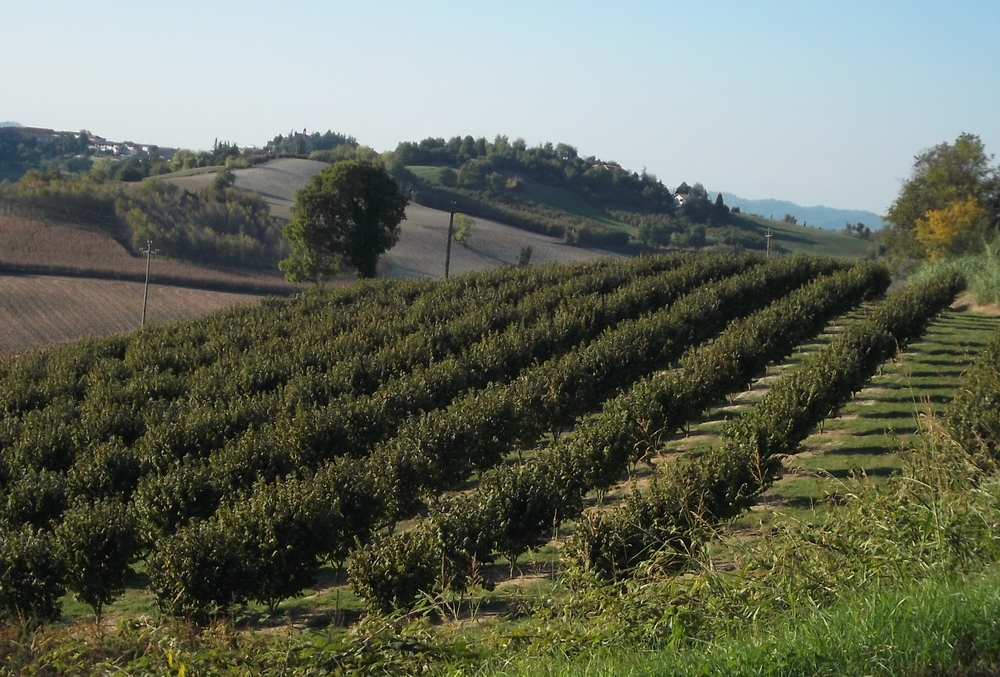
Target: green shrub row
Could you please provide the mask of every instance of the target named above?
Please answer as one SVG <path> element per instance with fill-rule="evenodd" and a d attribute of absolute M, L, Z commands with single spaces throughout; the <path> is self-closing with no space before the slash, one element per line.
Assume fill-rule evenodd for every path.
<path fill-rule="evenodd" d="M 945 414 L 945 424 L 952 437 L 971 455 L 983 455 L 995 461 L 1000 461 L 1000 332 L 997 332 L 980 354 L 966 375 L 963 385 L 956 393 Z"/>
<path fill-rule="evenodd" d="M 311 406 L 307 400 L 289 412 L 277 415 L 257 414 L 252 406 L 247 417 L 232 426 L 212 426 L 203 419 L 194 419 L 199 427 L 193 433 L 181 422 L 167 421 L 159 425 L 158 434 L 148 436 L 153 447 L 147 450 L 145 440 L 139 446 L 139 454 L 155 457 L 161 463 L 154 471 L 145 473 L 138 485 L 135 503 L 146 517 L 151 536 L 159 526 L 171 530 L 191 517 L 204 517 L 223 497 L 248 490 L 259 478 L 270 482 L 281 476 L 306 472 L 340 456 L 366 457 L 376 443 L 395 434 L 399 426 L 415 411 L 433 410 L 447 404 L 464 391 L 492 383 L 507 382 L 523 368 L 540 359 L 572 349 L 576 344 L 614 325 L 624 317 L 636 317 L 713 278 L 725 276 L 757 263 L 749 257 L 699 257 L 690 264 L 623 286 L 611 293 L 566 299 L 555 314 L 526 327 L 519 324 L 471 345 L 466 352 L 394 379 L 367 398 L 341 398 L 323 406 Z M 233 434 L 234 427 L 245 425 L 243 433 Z M 208 422 L 220 420 L 210 415 Z"/>
<path fill-rule="evenodd" d="M 603 401 L 647 374 L 670 366 L 688 348 L 712 337 L 734 319 L 743 316 L 802 285 L 814 277 L 841 265 L 829 260 L 795 257 L 777 261 L 702 287 L 665 308 L 607 330 L 592 342 L 526 370 L 507 384 L 494 382 L 443 407 L 408 420 L 396 436 L 375 448 L 371 461 L 391 483 L 390 500 L 396 503 L 397 516 L 411 515 L 423 495 L 435 496 L 465 480 L 472 471 L 482 471 L 496 465 L 508 452 L 529 448 L 546 432 L 558 433 L 563 426 L 572 426 L 576 417 L 597 409 Z"/>
<path fill-rule="evenodd" d="M 121 585 L 130 564 L 148 554 L 164 606 L 175 612 L 219 608 L 250 598 L 267 603 L 274 592 L 248 597 L 247 585 L 230 592 L 221 582 L 199 586 L 207 571 L 233 572 L 223 580 L 260 582 L 262 570 L 315 566 L 316 557 L 338 561 L 386 515 L 381 500 L 387 493 L 370 485 L 380 474 L 365 462 L 326 463 L 341 450 L 326 445 L 320 453 L 305 454 L 299 436 L 309 431 L 281 429 L 283 421 L 316 421 L 305 397 L 292 412 L 282 410 L 289 364 L 306 375 L 320 365 L 318 353 L 352 345 L 346 338 L 365 333 L 367 340 L 383 341 L 392 333 L 374 325 L 419 328 L 425 324 L 447 325 L 450 317 L 480 311 L 494 301 L 548 297 L 557 286 L 568 299 L 557 301 L 553 319 L 580 311 L 579 331 L 596 335 L 617 316 L 637 316 L 702 283 L 761 263 L 749 257 L 680 256 L 540 269 L 536 272 L 504 271 L 442 283 L 360 284 L 345 290 L 311 292 L 291 301 L 268 301 L 259 308 L 221 313 L 204 320 L 155 328 L 129 336 L 81 342 L 45 356 L 34 356 L 1 373 L 4 414 L 0 419 L 0 534 L 33 533 L 43 542 L 86 515 L 104 514 L 102 506 L 119 503 L 127 516 L 116 538 L 121 545 L 111 568 L 110 550 L 96 542 L 92 527 L 73 529 L 91 545 L 74 551 L 92 555 L 92 561 L 71 568 L 96 572 L 84 586 L 65 574 L 53 589 L 66 584 L 98 609 Z M 248 507 L 280 490 L 291 496 L 340 530 L 310 548 L 284 547 L 301 553 L 238 574 L 232 563 L 213 569 L 215 561 L 239 542 L 244 562 L 261 562 L 272 534 L 255 525 Z M 319 467 L 336 489 L 316 494 L 311 470 Z M 330 496 L 337 495 L 347 513 L 365 518 L 330 517 Z M 310 526 L 290 533 L 314 533 L 319 525 L 296 513 L 295 519 Z M 44 558 L 68 562 L 69 549 L 56 549 Z M 170 535 L 193 518 L 198 523 L 174 537 Z M 213 591 L 209 600 L 198 598 L 197 589 Z M 365 435 L 370 421 L 360 420 L 358 430 Z M 564 324 L 548 332 L 560 339 Z M 327 364 L 337 364 L 335 355 L 322 355 Z M 486 364 L 477 377 L 490 373 Z"/>
<path fill-rule="evenodd" d="M 0 397 L 8 407 L 0 422 L 0 489 L 26 467 L 64 473 L 78 455 L 120 440 L 157 468 L 185 455 L 206 456 L 250 427 L 263 425 L 283 415 L 286 423 L 294 420 L 293 433 L 316 418 L 318 392 L 309 381 L 332 382 L 332 373 L 354 353 L 367 365 L 376 364 L 379 345 L 394 342 L 413 349 L 443 337 L 418 330 L 422 326 L 452 326 L 440 320 L 445 311 L 455 313 L 464 333 L 448 338 L 452 350 L 463 350 L 503 314 L 498 308 L 517 299 L 517 287 L 540 288 L 527 298 L 543 297 L 544 303 L 536 307 L 520 295 L 530 309 L 519 315 L 508 313 L 507 320 L 518 324 L 532 313 L 549 316 L 549 309 L 563 304 L 562 295 L 575 296 L 590 289 L 589 303 L 601 303 L 599 292 L 615 288 L 632 278 L 683 265 L 688 257 L 658 257 L 610 268 L 605 264 L 592 266 L 594 274 L 581 274 L 590 267 L 573 266 L 561 274 L 569 282 L 551 284 L 560 273 L 554 266 L 548 274 L 499 276 L 492 273 L 461 306 L 453 301 L 475 286 L 463 277 L 449 285 L 400 285 L 396 296 L 389 285 L 365 285 L 371 294 L 332 294 L 328 300 L 336 314 L 317 306 L 317 294 L 295 302 L 270 304 L 266 312 L 225 313 L 211 321 L 187 323 L 135 336 L 84 342 L 48 356 L 20 362 L 3 380 Z M 337 337 L 332 343 L 314 330 L 298 332 L 296 327 L 353 314 L 366 319 L 327 328 Z M 392 371 L 407 368 L 396 359 Z M 314 356 L 325 352 L 322 365 Z"/>
<path fill-rule="evenodd" d="M 240 360 L 252 361 L 256 355 L 277 354 L 302 361 L 303 366 L 327 370 L 349 355 L 368 355 L 403 336 L 437 325 L 461 311 L 475 310 L 485 303 L 511 304 L 528 295 L 579 277 L 609 275 L 613 281 L 683 264 L 685 256 L 616 261 L 604 260 L 569 266 L 541 266 L 524 269 L 504 268 L 473 275 L 460 276 L 449 281 L 361 281 L 343 288 L 316 288 L 291 299 L 267 299 L 258 305 L 227 310 L 199 319 L 178 324 L 148 327 L 141 333 L 76 342 L 53 352 L 37 353 L 0 370 L 0 411 L 9 416 L 18 416 L 61 398 L 85 399 L 90 381 L 82 379 L 101 359 L 122 362 L 119 380 L 129 380 L 162 371 L 182 379 L 183 386 L 195 393 L 214 393 L 220 384 L 218 374 L 195 374 L 219 361 L 222 376 L 231 373 Z"/>
<path fill-rule="evenodd" d="M 776 382 L 754 408 L 730 421 L 723 430 L 720 444 L 702 456 L 681 462 L 660 477 L 645 495 L 636 494 L 619 510 L 591 514 L 576 536 L 575 550 L 583 565 L 600 576 L 615 578 L 624 576 L 653 553 L 669 547 L 682 560 L 696 529 L 734 517 L 752 504 L 758 494 L 769 486 L 781 465 L 780 457 L 794 453 L 799 443 L 820 423 L 863 387 L 882 364 L 908 342 L 919 337 L 933 317 L 950 304 L 965 283 L 955 275 L 943 275 L 898 291 L 872 309 L 866 319 L 850 325 L 825 347 L 807 359 L 801 370 Z"/>

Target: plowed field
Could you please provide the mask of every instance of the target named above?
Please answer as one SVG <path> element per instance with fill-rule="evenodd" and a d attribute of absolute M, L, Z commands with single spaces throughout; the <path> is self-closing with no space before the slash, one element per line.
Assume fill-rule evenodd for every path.
<path fill-rule="evenodd" d="M 22 351 L 42 346 L 65 342 L 84 337 L 132 330 L 139 327 L 142 314 L 143 284 L 138 282 L 51 276 L 0 276 L 0 354 Z M 194 317 L 235 304 L 255 302 L 259 297 L 255 295 L 208 291 L 150 284 L 146 322 L 163 322 Z"/>

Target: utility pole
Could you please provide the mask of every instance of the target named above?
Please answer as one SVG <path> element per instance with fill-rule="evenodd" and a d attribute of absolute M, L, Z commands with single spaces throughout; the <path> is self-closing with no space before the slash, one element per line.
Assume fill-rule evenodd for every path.
<path fill-rule="evenodd" d="M 146 254 L 147 262 L 145 280 L 143 301 L 141 321 L 141 327 L 144 326 L 146 315 L 150 269 L 151 253 L 158 253 L 159 250 L 154 250 L 152 246 L 152 240 L 147 240 L 146 248 L 139 252 Z"/>
<path fill-rule="evenodd" d="M 456 203 L 452 200 L 451 205 L 448 229 L 446 251 L 445 274 L 445 279 L 449 278 L 451 244 L 453 233 L 453 222 L 456 211 L 455 210 Z"/>
<path fill-rule="evenodd" d="M 770 240 L 773 235 L 769 226 L 767 233 L 765 234 L 767 247 L 766 248 L 766 258 L 769 258 L 770 254 Z"/>

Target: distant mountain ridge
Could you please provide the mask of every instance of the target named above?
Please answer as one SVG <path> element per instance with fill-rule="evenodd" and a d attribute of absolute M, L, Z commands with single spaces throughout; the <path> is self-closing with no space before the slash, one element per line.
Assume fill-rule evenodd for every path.
<path fill-rule="evenodd" d="M 733 194 L 723 192 L 723 201 L 730 207 L 739 207 L 741 211 L 779 220 L 787 214 L 794 216 L 800 224 L 819 227 L 829 230 L 839 231 L 848 223 L 862 222 L 872 230 L 882 229 L 883 223 L 881 218 L 873 212 L 862 210 L 837 209 L 824 206 L 804 207 L 788 201 L 769 199 L 754 200 L 741 198 Z"/>

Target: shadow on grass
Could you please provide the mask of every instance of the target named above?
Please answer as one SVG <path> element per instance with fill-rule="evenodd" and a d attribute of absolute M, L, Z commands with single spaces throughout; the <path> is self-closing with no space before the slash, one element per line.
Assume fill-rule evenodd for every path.
<path fill-rule="evenodd" d="M 789 496 L 779 493 L 775 493 L 768 497 L 767 503 L 773 505 L 779 505 L 786 508 L 807 509 L 813 509 L 820 500 L 814 497 L 802 496 Z"/>
<path fill-rule="evenodd" d="M 827 470 L 826 472 L 831 476 L 838 479 L 851 479 L 863 475 L 869 477 L 889 477 L 898 473 L 899 469 L 887 466 L 879 466 L 869 468 L 850 468 Z"/>
<path fill-rule="evenodd" d="M 858 415 L 859 418 L 872 420 L 885 419 L 912 419 L 914 415 L 914 412 L 909 410 L 905 411 L 895 410 L 896 411 L 882 412 L 865 412 Z"/>
<path fill-rule="evenodd" d="M 881 427 L 867 428 L 863 430 L 854 431 L 850 432 L 852 436 L 857 437 L 886 436 L 893 436 L 897 435 L 897 430 L 890 426 L 888 427 Z"/>

